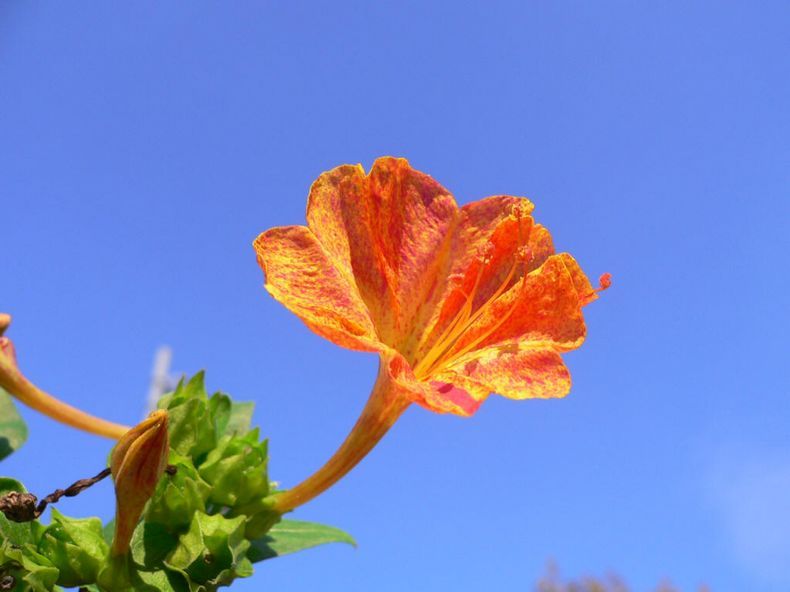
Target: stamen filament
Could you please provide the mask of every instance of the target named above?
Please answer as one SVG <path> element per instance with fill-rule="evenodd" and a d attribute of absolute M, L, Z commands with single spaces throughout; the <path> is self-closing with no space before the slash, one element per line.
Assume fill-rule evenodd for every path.
<path fill-rule="evenodd" d="M 473 305 L 473 301 L 482 277 L 483 266 L 482 263 L 478 269 L 475 281 L 469 294 L 466 294 L 466 299 L 463 305 L 452 321 L 448 325 L 436 341 L 436 343 L 417 364 L 414 370 L 415 377 L 423 378 L 423 370 L 433 364 L 436 358 L 440 356 L 446 348 L 441 345 L 447 341 L 448 345 L 452 343 L 456 335 L 455 329 L 460 325 L 466 326 Z M 427 334 L 420 343 L 420 347 L 428 337 Z"/>
<path fill-rule="evenodd" d="M 478 345 L 500 327 L 511 316 L 514 306 L 491 328 L 465 346 L 458 352 L 451 351 L 460 338 L 473 323 L 508 289 L 517 269 L 524 240 L 522 233 L 521 218 L 520 211 L 516 211 L 517 243 L 514 260 L 506 276 L 491 296 L 472 314 L 472 309 L 474 300 L 481 281 L 484 268 L 487 261 L 481 261 L 474 284 L 463 305 L 454 318 L 444 330 L 427 353 L 415 364 L 414 373 L 416 378 L 423 380 L 439 369 L 457 359 Z M 428 337 L 427 333 L 418 345 L 417 352 Z"/>
<path fill-rule="evenodd" d="M 515 260 L 504 279 L 492 295 L 472 315 L 466 314 L 462 323 L 458 323 L 462 316 L 463 308 L 452 324 L 453 330 L 450 335 L 443 334 L 431 350 L 415 369 L 415 376 L 421 379 L 431 375 L 436 370 L 448 364 L 448 359 L 457 359 L 461 354 L 453 354 L 450 358 L 448 355 L 459 338 L 507 289 L 517 269 L 518 260 Z M 484 339 L 505 322 L 512 312 L 512 310 L 490 330 L 481 337 L 475 340 L 471 346 L 465 346 L 463 353 L 467 352 Z M 475 281 L 475 288 L 467 302 L 470 306 L 474 297 L 479 281 Z"/>
<path fill-rule="evenodd" d="M 506 313 L 505 315 L 490 328 L 461 349 L 460 351 L 454 352 L 451 356 L 447 356 L 443 361 L 443 366 L 448 366 L 476 347 L 502 326 L 512 315 L 516 307 L 514 302 Z M 522 285 L 525 284 L 525 280 L 522 280 Z"/>

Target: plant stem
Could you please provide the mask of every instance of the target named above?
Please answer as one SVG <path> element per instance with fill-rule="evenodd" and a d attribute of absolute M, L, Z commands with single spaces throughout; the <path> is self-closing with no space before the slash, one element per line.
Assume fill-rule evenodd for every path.
<path fill-rule="evenodd" d="M 376 382 L 364 409 L 348 436 L 331 458 L 317 471 L 292 489 L 271 495 L 272 508 L 280 513 L 285 513 L 308 502 L 325 491 L 338 481 L 359 463 L 376 445 L 410 404 L 409 400 L 400 395 L 390 379 L 385 360 L 382 360 Z"/>

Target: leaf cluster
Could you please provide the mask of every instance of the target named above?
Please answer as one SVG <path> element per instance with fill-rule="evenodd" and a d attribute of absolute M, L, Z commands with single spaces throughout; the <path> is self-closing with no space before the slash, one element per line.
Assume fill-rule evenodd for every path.
<path fill-rule="evenodd" d="M 97 518 L 72 519 L 53 509 L 49 526 L 36 521 L 17 524 L 0 514 L 0 590 L 50 592 L 65 587 L 77 587 L 94 592 L 138 591 L 209 592 L 252 574 L 254 563 L 329 542 L 354 542 L 349 535 L 335 528 L 299 521 L 283 520 L 266 499 L 273 491 L 268 475 L 268 441 L 260 439 L 259 429 L 250 427 L 254 404 L 234 402 L 224 393 L 207 394 L 201 372 L 161 399 L 158 406 L 169 411 L 170 469 L 160 481 L 133 536 L 129 555 L 111 558 L 109 550 L 113 532 L 113 521 L 105 525 Z M 0 493 L 25 490 L 21 484 L 10 479 L 0 479 Z"/>

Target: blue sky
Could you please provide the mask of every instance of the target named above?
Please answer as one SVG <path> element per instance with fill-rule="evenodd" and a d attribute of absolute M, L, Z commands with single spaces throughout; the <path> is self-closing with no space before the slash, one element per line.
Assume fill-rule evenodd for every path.
<path fill-rule="evenodd" d="M 790 10 L 786 2 L 465 2 L 3 3 L 0 7 L 0 196 L 3 245 L 0 308 L 15 315 L 12 332 L 24 370 L 42 386 L 80 407 L 121 422 L 140 419 L 154 350 L 162 343 L 174 348 L 174 370 L 191 373 L 206 367 L 209 386 L 258 403 L 256 419 L 271 440 L 271 475 L 288 487 L 316 468 L 339 444 L 366 398 L 377 368 L 374 355 L 344 351 L 314 335 L 265 293 L 250 242 L 272 225 L 303 223 L 307 189 L 318 173 L 343 163 L 370 165 L 378 155 L 399 155 L 444 184 L 463 203 L 501 192 L 529 196 L 560 250 L 572 252 L 591 276 L 612 272 L 615 286 L 586 310 L 589 337 L 582 349 L 567 356 L 575 387 L 564 401 L 509 401 L 494 396 L 468 421 L 412 408 L 364 463 L 329 493 L 298 511 L 298 517 L 339 525 L 358 537 L 359 548 L 328 547 L 271 562 L 236 590 L 528 590 L 551 558 L 569 575 L 616 571 L 642 591 L 666 577 L 688 590 L 705 581 L 715 592 L 790 589 L 790 478 L 787 270 L 790 169 Z M 32 432 L 28 445 L 1 467 L 42 494 L 96 471 L 105 459 L 110 443 L 68 430 L 25 410 Z M 62 504 L 67 514 L 112 514 L 108 484 Z"/>

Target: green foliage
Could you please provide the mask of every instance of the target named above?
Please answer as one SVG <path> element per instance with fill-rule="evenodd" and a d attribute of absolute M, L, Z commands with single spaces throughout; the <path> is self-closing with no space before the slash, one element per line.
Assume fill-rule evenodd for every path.
<path fill-rule="evenodd" d="M 257 562 L 296 552 L 323 544 L 337 542 L 341 542 L 356 546 L 354 539 L 347 533 L 334 527 L 308 522 L 292 520 L 282 520 L 270 529 L 266 536 L 253 541 L 252 546 L 247 555 L 252 562 Z"/>
<path fill-rule="evenodd" d="M 175 392 L 162 398 L 159 404 L 159 409 L 167 409 L 170 417 L 170 446 L 174 452 L 197 461 L 206 453 L 215 448 L 217 436 L 217 427 L 216 422 L 210 411 L 204 385 L 204 373 L 200 372 L 185 384 L 181 381 Z"/>
<path fill-rule="evenodd" d="M 168 530 L 176 533 L 182 531 L 188 527 L 195 512 L 204 510 L 212 487 L 203 480 L 190 459 L 171 453 L 170 459 L 170 465 L 175 468 L 176 473 L 161 480 L 154 495 L 150 501 L 145 518 L 147 522 L 161 525 Z"/>
<path fill-rule="evenodd" d="M 71 519 L 53 510 L 51 524 L 45 527 L 37 521 L 21 524 L 11 523 L 0 513 L 0 576 L 11 575 L 18 591 L 51 592 L 59 586 L 79 586 L 91 592 L 211 592 L 253 572 L 252 563 L 331 542 L 354 543 L 350 536 L 338 529 L 304 522 L 284 520 L 271 507 L 267 497 L 272 491 L 268 476 L 268 445 L 259 439 L 259 429 L 251 429 L 252 403 L 235 403 L 223 393 L 207 396 L 201 372 L 161 399 L 159 406 L 169 412 L 170 472 L 163 475 L 132 538 L 129 555 L 118 557 L 108 556 L 113 532 L 113 521 L 103 526 L 97 518 Z M 0 495 L 8 491 L 25 491 L 20 483 L 0 477 Z"/>
<path fill-rule="evenodd" d="M 38 552 L 37 547 L 44 531 L 43 527 L 39 522 L 19 523 L 11 522 L 0 512 L 0 582 L 4 578 L 9 582 L 13 582 L 15 592 L 47 592 L 54 589 L 59 573 L 50 560 Z M 0 478 L 0 496 L 13 491 L 22 493 L 26 491 L 22 484 L 10 478 Z"/>
<path fill-rule="evenodd" d="M 165 562 L 168 567 L 183 574 L 191 592 L 205 592 L 230 583 L 237 577 L 246 577 L 252 575 L 252 565 L 245 555 L 251 544 L 244 536 L 245 518 L 241 516 L 229 519 L 219 514 L 211 516 L 203 513 L 196 513 L 188 532 L 180 537 L 177 545 Z"/>
<path fill-rule="evenodd" d="M 108 554 L 109 548 L 103 536 L 101 521 L 97 518 L 78 519 L 66 517 L 53 508 L 52 513 L 52 522 L 45 530 L 38 546 L 38 551 L 49 559 L 59 571 L 58 583 L 63 586 L 74 587 L 95 582 Z"/>
<path fill-rule="evenodd" d="M 12 399 L 4 390 L 0 388 L 0 461 L 8 456 L 24 444 L 27 439 L 28 434 L 27 427 L 16 409 Z"/>
<path fill-rule="evenodd" d="M 209 498 L 212 503 L 232 507 L 247 503 L 257 498 L 262 498 L 269 494 L 269 483 L 266 470 L 267 458 L 267 442 L 259 442 L 257 428 L 244 436 L 223 436 L 219 441 L 216 448 L 210 452 L 200 467 L 200 475 L 212 486 Z"/>

